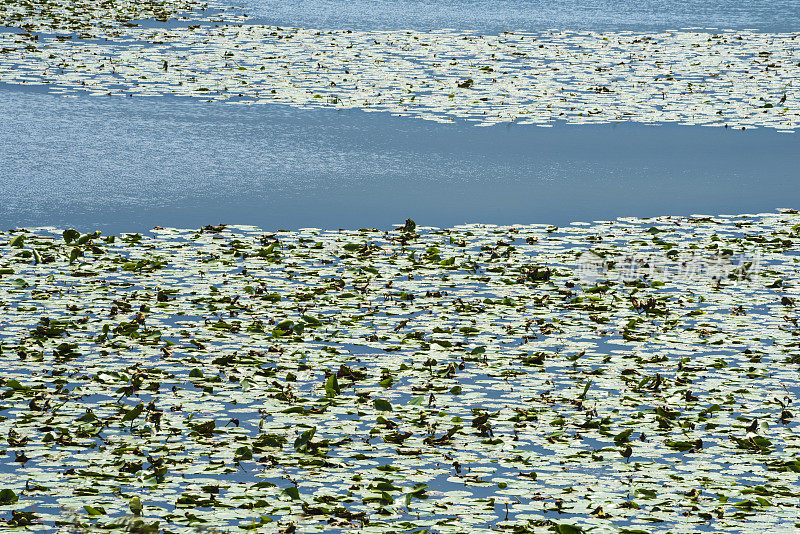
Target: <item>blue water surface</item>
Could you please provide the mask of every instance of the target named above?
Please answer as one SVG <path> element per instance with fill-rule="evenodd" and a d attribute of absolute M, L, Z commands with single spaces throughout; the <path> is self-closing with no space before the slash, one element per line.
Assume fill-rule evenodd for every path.
<path fill-rule="evenodd" d="M 445 226 L 468 222 L 563 224 L 575 220 L 669 214 L 755 212 L 795 205 L 800 193 L 796 171 L 800 166 L 799 137 L 763 130 L 745 132 L 673 125 L 650 126 L 629 124 L 543 128 L 515 125 L 479 128 L 463 123 L 446 125 L 359 111 L 302 110 L 276 105 L 244 106 L 165 97 L 123 99 L 87 95 L 67 99 L 9 85 L 0 87 L 0 227 L 48 225 L 100 228 L 107 232 L 138 231 L 157 225 L 189 227 L 218 222 L 254 224 L 267 228 L 387 226 L 413 216 L 422 224 Z M 367 29 L 459 29 L 484 33 L 548 28 L 653 31 L 690 26 L 785 31 L 800 31 L 800 3 L 796 0 L 747 1 L 567 0 L 225 0 L 246 7 L 253 21 L 290 26 Z"/>
<path fill-rule="evenodd" d="M 289 2 L 285 0 L 226 0 L 230 5 L 245 6 L 253 19 L 272 24 L 327 29 L 394 30 L 423 30 L 448 28 L 488 34 L 506 31 L 554 29 L 625 30 L 648 32 L 693 27 L 723 29 L 754 29 L 767 32 L 800 32 L 800 3 L 796 0 L 464 0 L 304 0 Z"/>
<path fill-rule="evenodd" d="M 55 225 L 110 233 L 145 230 L 155 226 L 198 227 L 209 223 L 251 224 L 273 229 L 312 226 L 331 228 L 388 227 L 410 216 L 423 225 L 444 226 L 471 222 L 557 224 L 614 217 L 757 212 L 792 206 L 799 199 L 800 137 L 765 129 L 742 131 L 672 125 L 651 126 L 630 124 L 539 127 L 508 125 L 480 128 L 466 123 L 442 124 L 361 111 L 303 110 L 277 105 L 244 106 L 175 98 L 64 97 L 6 88 L 0 91 L 0 145 L 3 149 L 0 185 L 0 227 Z"/>

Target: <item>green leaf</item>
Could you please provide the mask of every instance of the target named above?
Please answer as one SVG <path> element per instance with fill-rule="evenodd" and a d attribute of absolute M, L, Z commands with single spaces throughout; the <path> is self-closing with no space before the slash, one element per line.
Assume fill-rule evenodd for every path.
<path fill-rule="evenodd" d="M 76 240 L 80 237 L 81 233 L 71 228 L 64 231 L 62 235 L 63 239 L 64 239 L 65 243 L 69 244 Z"/>
<path fill-rule="evenodd" d="M 300 500 L 299 492 L 298 488 L 294 486 L 291 486 L 283 490 L 283 493 L 290 497 L 293 500 Z"/>
<path fill-rule="evenodd" d="M 23 235 L 18 235 L 9 242 L 9 246 L 16 248 L 23 248 L 24 246 L 24 242 L 25 236 Z"/>
<path fill-rule="evenodd" d="M 301 319 L 310 326 L 314 326 L 314 327 L 323 325 L 322 324 L 322 322 L 318 319 L 312 316 L 308 315 L 303 315 L 302 314 Z"/>
<path fill-rule="evenodd" d="M 97 506 L 97 507 L 92 506 L 88 505 L 84 505 L 84 509 L 89 516 L 96 516 L 105 515 L 106 513 L 105 509 L 102 507 Z"/>
<path fill-rule="evenodd" d="M 28 282 L 21 278 L 17 278 L 12 281 L 11 284 L 16 287 L 20 289 L 25 289 L 31 286 Z"/>
<path fill-rule="evenodd" d="M 581 399 L 585 399 L 586 395 L 592 384 L 592 380 L 589 380 L 585 385 L 583 390 L 581 394 L 580 394 L 578 398 Z"/>
<path fill-rule="evenodd" d="M 29 387 L 25 386 L 22 385 L 18 380 L 14 379 L 9 379 L 11 380 L 6 381 L 5 385 L 15 391 L 29 391 L 30 389 Z"/>
<path fill-rule="evenodd" d="M 373 404 L 374 408 L 379 411 L 393 411 L 392 405 L 389 401 L 382 399 L 374 399 Z"/>
<path fill-rule="evenodd" d="M 135 516 L 139 516 L 142 512 L 143 506 L 139 497 L 135 496 L 130 499 L 129 503 L 129 507 L 131 511 Z"/>
<path fill-rule="evenodd" d="M 325 384 L 326 397 L 333 398 L 340 394 L 340 388 L 336 374 L 331 374 L 328 378 Z"/>
<path fill-rule="evenodd" d="M 18 497 L 16 493 L 12 490 L 7 488 L 3 488 L 5 489 L 0 490 L 0 505 L 4 505 L 13 504 L 18 501 Z"/>
<path fill-rule="evenodd" d="M 428 485 L 423 483 L 417 483 L 412 490 L 408 491 L 408 496 L 420 499 L 427 499 L 428 497 L 426 492 L 428 488 Z"/>
<path fill-rule="evenodd" d="M 237 448 L 234 455 L 234 461 L 252 460 L 253 456 L 252 452 L 250 448 L 246 446 L 242 446 Z"/>
<path fill-rule="evenodd" d="M 76 244 L 79 245 L 84 245 L 88 243 L 95 235 L 91 234 L 85 234 L 78 238 Z"/>
<path fill-rule="evenodd" d="M 393 377 L 389 376 L 379 381 L 379 385 L 384 388 L 389 388 L 393 385 L 394 381 Z"/>
<path fill-rule="evenodd" d="M 416 223 L 412 219 L 408 218 L 405 222 L 404 226 L 399 230 L 404 233 L 413 233 L 416 229 Z"/>
<path fill-rule="evenodd" d="M 253 443 L 253 447 L 258 450 L 260 450 L 266 447 L 274 447 L 281 448 L 286 441 L 286 438 L 280 435 L 276 434 L 270 434 L 266 433 L 260 435 Z"/>
<path fill-rule="evenodd" d="M 761 506 L 772 506 L 772 504 L 770 501 L 763 497 L 758 496 L 757 495 L 756 500 Z"/>
<path fill-rule="evenodd" d="M 694 448 L 696 446 L 696 442 L 692 441 L 668 440 L 665 440 L 665 445 L 670 448 L 679 451 L 687 451 Z"/>
<path fill-rule="evenodd" d="M 144 404 L 140 402 L 137 406 L 127 412 L 123 417 L 121 422 L 126 422 L 135 420 L 142 413 L 144 409 Z"/>
<path fill-rule="evenodd" d="M 627 429 L 614 436 L 614 441 L 616 445 L 621 445 L 629 441 L 629 439 L 634 429 Z"/>
<path fill-rule="evenodd" d="M 393 491 L 401 491 L 402 488 L 395 486 L 391 483 L 386 481 L 380 481 L 375 484 L 375 489 L 386 492 Z"/>
<path fill-rule="evenodd" d="M 294 447 L 296 451 L 301 452 L 305 452 L 308 450 L 308 446 L 316 431 L 315 426 L 305 431 L 299 435 L 296 439 L 294 443 Z"/>
<path fill-rule="evenodd" d="M 558 534 L 581 534 L 585 531 L 582 528 L 575 526 L 567 524 L 556 524 L 555 527 L 555 532 Z"/>
<path fill-rule="evenodd" d="M 289 319 L 278 322 L 275 326 L 276 329 L 284 332 L 288 332 L 291 331 L 294 325 L 294 321 L 290 320 L 287 320 Z"/>

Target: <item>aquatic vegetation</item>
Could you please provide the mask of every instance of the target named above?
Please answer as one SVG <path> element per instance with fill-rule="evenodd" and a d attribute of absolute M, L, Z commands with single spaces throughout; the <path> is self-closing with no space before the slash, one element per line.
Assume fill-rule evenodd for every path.
<path fill-rule="evenodd" d="M 306 229 L 270 232 L 247 226 L 209 226 L 196 230 L 157 227 L 146 235 L 105 236 L 99 231 L 47 228 L 0 231 L 0 428 L 6 460 L 0 476 L 0 522 L 33 530 L 190 531 L 200 528 L 267 531 L 464 532 L 503 530 L 514 532 L 768 531 L 797 527 L 800 466 L 797 413 L 800 330 L 797 316 L 800 218 L 794 209 L 775 214 L 598 221 L 559 228 L 547 225 L 422 227 L 410 220 L 390 231 Z M 0 8 L 0 83 L 42 87 L 61 95 L 181 96 L 243 104 L 277 102 L 300 107 L 359 108 L 442 121 L 465 119 L 477 124 L 635 121 L 792 130 L 798 126 L 796 34 L 680 31 L 649 34 L 626 32 L 546 32 L 481 36 L 451 31 L 411 32 L 298 29 L 249 24 L 241 10 L 187 0 L 5 1 Z"/>
<path fill-rule="evenodd" d="M 800 96 L 792 81 L 800 77 L 800 63 L 794 53 L 797 35 L 726 30 L 713 33 L 692 30 L 645 34 L 630 32 L 550 31 L 482 36 L 453 31 L 365 31 L 282 28 L 249 23 L 243 11 L 185 1 L 146 3 L 118 0 L 102 4 L 96 19 L 91 16 L 93 3 L 81 2 L 78 10 L 55 2 L 6 2 L 0 10 L 0 24 L 18 30 L 0 32 L 0 83 L 19 85 L 47 85 L 53 93 L 138 96 L 172 95 L 249 104 L 276 102 L 300 107 L 357 108 L 445 122 L 461 118 L 483 126 L 503 122 L 548 126 L 558 119 L 572 123 L 665 122 L 736 128 L 766 127 L 793 132 L 800 120 Z"/>
<path fill-rule="evenodd" d="M 185 531 L 204 526 L 237 530 L 390 532 L 426 529 L 437 532 L 528 531 L 773 531 L 797 526 L 800 465 L 797 414 L 800 331 L 797 321 L 800 216 L 789 210 L 775 214 L 685 218 L 621 219 L 557 227 L 469 225 L 446 229 L 419 227 L 411 220 L 393 230 L 328 231 L 317 229 L 269 232 L 252 227 L 219 225 L 196 230 L 157 228 L 150 233 L 114 236 L 51 228 L 0 232 L 0 428 L 6 454 L 0 487 L 0 512 L 6 524 L 46 530 L 65 524 L 122 529 Z"/>
<path fill-rule="evenodd" d="M 197 0 L 105 0 L 98 2 L 87 0 L 71 0 L 67 2 L 55 0 L 38 0 L 22 1 L 6 0 L 0 4 L 0 21 L 4 26 L 17 27 L 32 32 L 42 32 L 55 31 L 71 33 L 78 32 L 84 39 L 90 31 L 105 31 L 122 26 L 134 26 L 136 20 L 153 19 L 160 22 L 166 22 L 182 15 L 186 12 L 206 9 L 207 5 Z"/>

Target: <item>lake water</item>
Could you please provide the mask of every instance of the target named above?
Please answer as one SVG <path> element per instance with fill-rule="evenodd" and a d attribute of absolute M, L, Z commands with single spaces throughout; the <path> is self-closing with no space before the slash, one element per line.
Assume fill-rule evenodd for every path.
<path fill-rule="evenodd" d="M 174 98 L 123 99 L 112 97 L 63 98 L 4 85 L 0 89 L 0 145 L 2 152 L 0 226 L 61 225 L 114 232 L 172 225 L 184 227 L 220 222 L 255 224 L 269 228 L 386 226 L 412 216 L 425 224 L 445 226 L 467 222 L 555 223 L 630 215 L 755 212 L 786 206 L 800 193 L 795 171 L 800 165 L 796 136 L 761 130 L 743 132 L 676 125 L 647 126 L 630 124 L 542 128 L 513 125 L 479 128 L 460 123 L 445 125 L 375 113 L 303 110 L 271 105 L 247 107 Z M 777 32 L 800 28 L 800 14 L 795 1 L 590 2 L 521 0 L 436 2 L 411 0 L 289 2 L 246 0 L 252 17 L 267 23 L 301 26 L 372 29 L 445 27 L 490 32 L 512 29 L 568 28 L 657 30 L 690 26 L 748 28 Z"/>
<path fill-rule="evenodd" d="M 127 99 L 115 97 L 67 98 L 3 88 L 0 92 L 0 145 L 4 150 L 1 186 L 0 227 L 52 225 L 107 232 L 142 231 L 155 225 L 189 227 L 220 222 L 257 225 L 270 229 L 314 226 L 331 228 L 386 227 L 410 217 L 425 225 L 444 226 L 470 222 L 564 224 L 571 221 L 668 214 L 758 212 L 786 206 L 800 196 L 796 172 L 800 165 L 797 136 L 764 129 L 741 131 L 671 125 L 556 126 L 547 128 L 507 125 L 479 128 L 463 123 L 447 125 L 377 113 L 304 110 L 275 105 L 243 106 L 175 98 Z"/>
<path fill-rule="evenodd" d="M 623 0 L 452 0 L 320 0 L 297 2 L 287 2 L 283 0 L 245 0 L 237 5 L 247 5 L 250 15 L 271 24 L 306 27 L 348 29 L 411 29 L 420 30 L 448 28 L 488 33 L 519 30 L 564 29 L 657 31 L 689 27 L 742 29 L 749 28 L 773 32 L 790 32 L 800 29 L 800 10 L 795 0 L 760 0 L 749 2 L 741 0 L 698 0 L 676 1 L 646 0 L 639 1 Z"/>

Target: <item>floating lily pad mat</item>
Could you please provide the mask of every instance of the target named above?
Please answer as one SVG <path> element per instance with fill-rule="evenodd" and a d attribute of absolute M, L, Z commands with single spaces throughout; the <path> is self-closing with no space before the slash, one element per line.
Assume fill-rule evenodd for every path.
<path fill-rule="evenodd" d="M 4 438 L 0 490 L 1 521 L 35 530 L 86 528 L 179 532 L 208 527 L 216 530 L 410 532 L 548 531 L 565 532 L 756 532 L 786 530 L 797 526 L 800 465 L 797 414 L 800 327 L 797 315 L 800 220 L 796 210 L 772 214 L 598 221 L 561 227 L 472 225 L 443 229 L 417 226 L 412 220 L 391 230 L 336 231 L 315 229 L 269 232 L 250 226 L 210 226 L 197 230 L 157 228 L 150 233 L 112 236 L 49 227 L 0 233 L 0 434 Z"/>
<path fill-rule="evenodd" d="M 796 33 L 759 33 L 748 30 L 668 31 L 653 33 L 543 30 L 538 32 L 479 35 L 455 30 L 417 31 L 364 31 L 277 27 L 250 23 L 241 9 L 176 0 L 149 2 L 126 0 L 57 2 L 8 0 L 0 8 L 0 54 L 0 82 L 20 86 L 46 86 L 54 94 L 133 97 L 170 95 L 250 105 L 274 102 L 304 108 L 364 109 L 443 122 L 466 120 L 482 126 L 509 122 L 547 127 L 558 119 L 577 124 L 629 121 L 644 123 L 676 122 L 682 124 L 741 129 L 767 127 L 792 133 L 800 123 L 800 93 L 793 81 L 800 77 Z"/>

